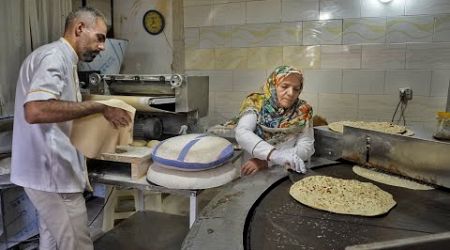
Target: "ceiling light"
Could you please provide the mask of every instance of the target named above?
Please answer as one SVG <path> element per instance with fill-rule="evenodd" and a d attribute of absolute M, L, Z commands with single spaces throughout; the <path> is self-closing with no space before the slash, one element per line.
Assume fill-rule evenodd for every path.
<path fill-rule="evenodd" d="M 393 0 L 378 0 L 382 3 L 388 3 L 392 1 Z"/>

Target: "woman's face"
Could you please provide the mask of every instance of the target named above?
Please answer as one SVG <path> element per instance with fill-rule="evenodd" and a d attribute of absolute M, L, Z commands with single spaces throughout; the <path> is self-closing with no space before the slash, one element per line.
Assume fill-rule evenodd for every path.
<path fill-rule="evenodd" d="M 276 86 L 276 90 L 278 101 L 278 105 L 283 108 L 287 109 L 291 107 L 296 101 L 298 97 L 302 90 L 302 81 L 299 75 L 297 74 L 291 74 L 286 77 Z"/>

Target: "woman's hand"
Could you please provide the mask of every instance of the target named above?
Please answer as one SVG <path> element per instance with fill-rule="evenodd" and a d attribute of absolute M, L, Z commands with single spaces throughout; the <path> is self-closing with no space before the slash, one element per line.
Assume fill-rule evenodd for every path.
<path fill-rule="evenodd" d="M 270 155 L 270 159 L 269 160 L 274 163 L 283 167 L 288 167 L 299 173 L 304 173 L 306 172 L 306 168 L 304 163 L 297 154 L 295 148 L 290 148 L 292 149 L 279 150 L 277 149 L 273 151 Z"/>
<path fill-rule="evenodd" d="M 258 171 L 269 168 L 268 167 L 268 165 L 267 161 L 262 160 L 255 158 L 253 158 L 249 160 L 241 167 L 241 171 L 242 175 L 248 175 L 256 173 Z"/>

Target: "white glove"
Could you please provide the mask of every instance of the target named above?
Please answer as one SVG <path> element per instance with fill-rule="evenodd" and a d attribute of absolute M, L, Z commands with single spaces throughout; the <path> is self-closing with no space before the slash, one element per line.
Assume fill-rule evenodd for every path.
<path fill-rule="evenodd" d="M 295 149 L 280 150 L 276 149 L 271 153 L 270 158 L 269 160 L 275 164 L 283 166 L 288 165 L 288 167 L 299 173 L 304 173 L 306 172 L 306 168 L 304 163 L 302 159 L 296 154 Z"/>

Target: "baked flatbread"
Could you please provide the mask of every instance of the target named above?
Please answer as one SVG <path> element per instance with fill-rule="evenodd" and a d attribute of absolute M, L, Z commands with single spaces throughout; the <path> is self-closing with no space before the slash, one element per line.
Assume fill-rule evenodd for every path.
<path fill-rule="evenodd" d="M 343 129 L 344 125 L 359 128 L 365 129 L 382 132 L 384 133 L 399 134 L 405 134 L 407 131 L 406 127 L 394 124 L 387 122 L 374 122 L 354 121 L 339 121 L 331 123 L 328 126 L 330 130 L 341 133 L 343 133 Z"/>
<path fill-rule="evenodd" d="M 367 179 L 375 181 L 381 183 L 393 186 L 401 187 L 414 190 L 430 190 L 434 189 L 433 187 L 402 178 L 373 170 L 354 165 L 352 169 L 354 173 L 358 175 Z"/>
<path fill-rule="evenodd" d="M 346 214 L 366 216 L 374 216 L 384 214 L 396 205 L 392 195 L 382 190 L 372 183 L 353 180 L 343 179 L 325 176 L 312 176 L 306 177 L 292 185 L 289 192 L 292 197 L 303 204 L 316 209 L 342 214 Z"/>

